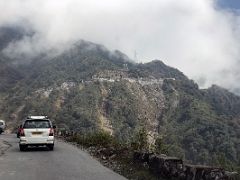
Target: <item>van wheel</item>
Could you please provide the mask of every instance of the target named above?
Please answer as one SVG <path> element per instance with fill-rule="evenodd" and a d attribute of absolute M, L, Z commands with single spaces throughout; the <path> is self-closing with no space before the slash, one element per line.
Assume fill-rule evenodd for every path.
<path fill-rule="evenodd" d="M 54 143 L 53 145 L 49 145 L 47 146 L 50 151 L 53 151 L 54 149 Z"/>
<path fill-rule="evenodd" d="M 27 146 L 25 145 L 19 145 L 20 152 L 21 151 L 25 151 Z"/>

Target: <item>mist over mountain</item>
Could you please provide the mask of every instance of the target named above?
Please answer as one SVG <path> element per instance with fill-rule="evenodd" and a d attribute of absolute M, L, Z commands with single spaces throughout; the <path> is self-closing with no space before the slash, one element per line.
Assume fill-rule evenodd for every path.
<path fill-rule="evenodd" d="M 238 82 L 240 78 L 239 71 L 239 52 L 240 47 L 239 40 L 239 20 L 238 5 L 237 1 L 231 0 L 185 0 L 181 1 L 175 0 L 149 0 L 134 0 L 130 3 L 126 0 L 105 0 L 100 2 L 96 0 L 85 1 L 69 0 L 53 0 L 49 1 L 45 0 L 37 0 L 33 1 L 29 0 L 21 1 L 12 0 L 8 1 L 0 0 L 0 6 L 5 8 L 0 13 L 0 26 L 3 27 L 16 24 L 29 28 L 35 33 L 30 36 L 26 36 L 20 41 L 13 42 L 5 50 L 6 54 L 17 57 L 21 56 L 25 59 L 25 54 L 33 56 L 49 51 L 54 55 L 59 54 L 81 39 L 104 45 L 113 52 L 116 49 L 127 54 L 128 57 L 136 62 L 149 62 L 153 59 L 161 59 L 168 64 L 181 70 L 189 77 L 197 82 L 201 88 L 209 88 L 213 83 L 228 89 L 232 92 L 239 94 L 239 86 Z"/>

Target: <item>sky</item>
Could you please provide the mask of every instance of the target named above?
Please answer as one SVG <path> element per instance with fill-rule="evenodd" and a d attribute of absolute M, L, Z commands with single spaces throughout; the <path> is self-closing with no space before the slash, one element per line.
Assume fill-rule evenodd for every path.
<path fill-rule="evenodd" d="M 34 0 L 0 0 L 0 26 L 12 24 L 27 24 L 33 28 L 36 33 L 32 38 L 26 37 L 20 42 L 16 42 L 11 45 L 4 51 L 12 55 L 23 52 L 28 53 L 36 53 L 53 48 L 63 49 L 80 39 L 102 44 L 110 50 L 118 49 L 137 62 L 148 62 L 155 59 L 163 60 L 161 61 L 180 70 L 190 78 L 195 80 L 201 88 L 206 88 L 214 84 L 224 87 L 232 91 L 240 94 L 240 36 L 240 16 L 238 12 L 240 5 L 237 0 L 130 0 Z"/>
<path fill-rule="evenodd" d="M 240 1 L 238 0 L 218 0 L 217 3 L 219 7 L 224 8 L 236 9 L 240 9 Z"/>

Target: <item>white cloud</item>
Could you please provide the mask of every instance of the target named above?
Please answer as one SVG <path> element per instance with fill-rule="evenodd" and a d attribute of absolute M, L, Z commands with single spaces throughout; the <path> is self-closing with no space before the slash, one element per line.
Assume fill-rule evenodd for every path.
<path fill-rule="evenodd" d="M 215 0 L 118 0 L 35 0 L 0 0 L 0 24 L 19 22 L 19 20 L 26 19 L 31 23 L 38 33 L 34 40 L 25 40 L 26 44 L 30 45 L 35 48 L 30 49 L 21 44 L 17 47 L 25 47 L 25 50 L 31 51 L 40 47 L 45 48 L 67 43 L 82 39 L 103 44 L 108 48 L 113 49 L 118 49 L 130 56 L 130 58 L 134 58 L 134 51 L 137 51 L 139 61 L 145 62 L 155 59 L 162 59 L 165 63 L 178 68 L 191 78 L 198 80 L 204 88 L 213 84 L 217 84 L 232 90 L 239 87 L 240 73 L 237 67 L 239 64 L 240 41 L 239 37 L 240 29 L 240 19 L 235 13 L 229 12 L 216 8 Z"/>

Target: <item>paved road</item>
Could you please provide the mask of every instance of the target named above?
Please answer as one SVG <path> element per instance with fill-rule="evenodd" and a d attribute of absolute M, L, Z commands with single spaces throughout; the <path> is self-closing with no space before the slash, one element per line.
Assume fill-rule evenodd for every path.
<path fill-rule="evenodd" d="M 71 145 L 60 141 L 56 141 L 54 151 L 49 151 L 45 148 L 37 149 L 31 149 L 25 152 L 20 152 L 18 146 L 18 140 L 15 135 L 0 135 L 0 148 L 2 145 L 2 150 L 0 152 L 0 180 L 67 180 L 125 180 L 125 178 L 117 174 L 103 166 L 99 162 L 95 160 L 86 153 Z"/>

